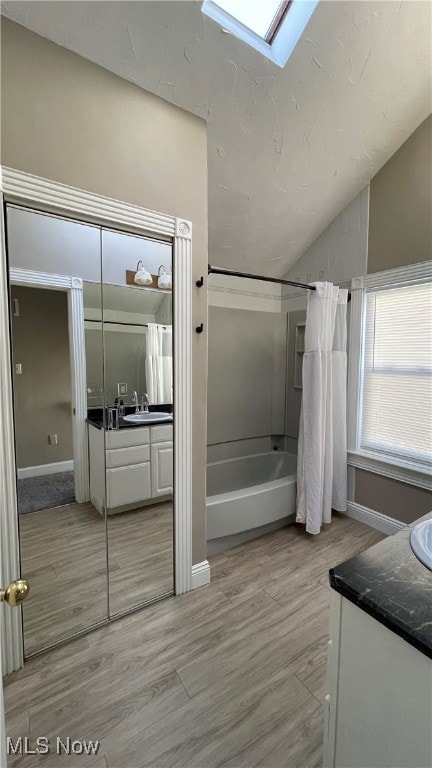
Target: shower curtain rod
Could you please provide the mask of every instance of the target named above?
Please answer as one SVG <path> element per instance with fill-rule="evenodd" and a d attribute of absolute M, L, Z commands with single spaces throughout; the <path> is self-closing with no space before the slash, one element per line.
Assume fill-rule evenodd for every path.
<path fill-rule="evenodd" d="M 287 285 L 308 290 L 316 290 L 316 286 L 293 281 L 253 274 L 241 272 L 233 270 L 214 267 L 209 264 L 208 267 L 208 274 L 218 274 L 230 276 L 233 276 L 268 282 L 279 284 Z M 351 296 L 350 292 L 348 292 L 348 301 L 350 300 Z"/>
<path fill-rule="evenodd" d="M 275 283 L 288 285 L 309 290 L 316 290 L 315 286 L 287 280 L 265 276 L 248 273 L 245 273 L 233 270 L 214 267 L 209 264 L 208 267 L 208 274 L 218 274 L 238 277 Z"/>

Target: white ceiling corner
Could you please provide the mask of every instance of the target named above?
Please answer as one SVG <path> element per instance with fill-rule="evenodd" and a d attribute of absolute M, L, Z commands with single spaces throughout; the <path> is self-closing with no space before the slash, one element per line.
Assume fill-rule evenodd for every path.
<path fill-rule="evenodd" d="M 281 69 L 231 35 L 221 31 L 217 24 L 202 14 L 200 1 L 165 0 L 138 2 L 51 2 L 2 2 L 2 12 L 10 18 L 208 121 L 209 215 L 209 262 L 221 266 L 282 276 L 431 111 L 431 5 L 429 0 L 321 0 L 285 68 Z"/>

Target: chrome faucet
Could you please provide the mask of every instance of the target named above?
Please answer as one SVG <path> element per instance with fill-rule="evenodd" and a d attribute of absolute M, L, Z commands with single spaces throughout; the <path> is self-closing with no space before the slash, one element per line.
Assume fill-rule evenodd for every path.
<path fill-rule="evenodd" d="M 136 391 L 133 391 L 133 397 L 132 399 L 135 406 L 135 413 L 137 414 L 139 413 L 139 409 L 138 396 Z"/>
<path fill-rule="evenodd" d="M 149 394 L 145 393 L 142 395 L 141 404 L 141 412 L 145 413 L 149 413 L 149 400 L 148 395 Z"/>

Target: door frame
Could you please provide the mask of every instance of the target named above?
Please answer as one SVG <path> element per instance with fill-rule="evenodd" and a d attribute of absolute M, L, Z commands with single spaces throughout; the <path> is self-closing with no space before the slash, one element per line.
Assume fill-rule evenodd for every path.
<path fill-rule="evenodd" d="M 1 165 L 1 236 L 2 264 L 0 270 L 0 529 L 0 587 L 20 576 L 12 390 L 8 303 L 8 282 L 4 227 L 4 202 L 21 204 L 48 213 L 72 216 L 87 223 L 114 226 L 129 231 L 169 238 L 173 245 L 173 270 L 175 285 L 173 300 L 174 343 L 173 347 L 174 399 L 174 523 L 175 589 L 176 596 L 192 589 L 192 224 L 189 220 L 146 209 L 10 168 Z M 21 609 L 3 609 L 0 623 L 3 675 L 22 667 L 24 662 L 23 653 Z M 81 385 L 85 389 L 85 379 Z"/>
<path fill-rule="evenodd" d="M 83 282 L 81 278 L 53 274 L 18 268 L 9 268 L 9 281 L 11 285 L 67 292 L 68 312 L 68 326 L 71 382 L 71 409 L 73 452 L 75 496 L 78 503 L 82 503 L 90 500 L 89 476 L 88 467 L 88 442 L 86 432 L 87 404 L 86 391 L 86 367 L 83 296 Z"/>

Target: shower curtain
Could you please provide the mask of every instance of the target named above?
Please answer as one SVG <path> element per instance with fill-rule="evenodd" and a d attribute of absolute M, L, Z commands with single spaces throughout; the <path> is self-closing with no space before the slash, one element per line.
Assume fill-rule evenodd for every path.
<path fill-rule="evenodd" d="M 146 358 L 145 363 L 147 392 L 150 404 L 167 404 L 172 403 L 172 326 L 163 326 L 159 324 L 149 323 L 147 333 Z"/>
<path fill-rule="evenodd" d="M 303 361 L 303 386 L 298 449 L 297 488 L 297 508 L 296 521 L 305 524 L 307 533 L 319 534 L 322 523 L 331 523 L 331 510 L 345 511 L 347 506 L 346 390 L 347 361 L 346 354 L 346 315 L 348 291 L 334 286 L 328 282 L 317 282 L 315 291 L 309 292 L 305 332 L 305 343 Z"/>

